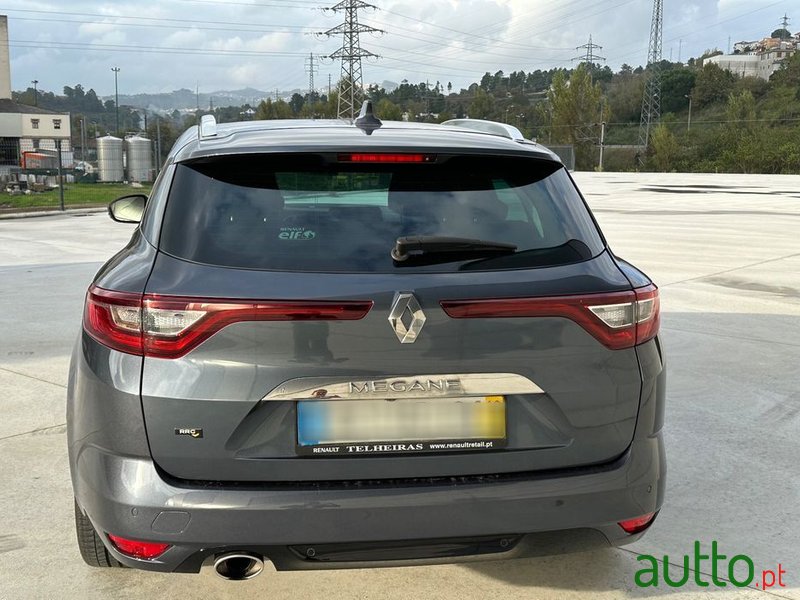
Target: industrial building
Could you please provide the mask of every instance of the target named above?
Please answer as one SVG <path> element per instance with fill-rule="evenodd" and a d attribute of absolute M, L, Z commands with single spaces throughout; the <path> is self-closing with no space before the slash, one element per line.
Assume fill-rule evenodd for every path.
<path fill-rule="evenodd" d="M 6 15 L 0 15 L 0 176 L 5 177 L 21 168 L 58 168 L 58 156 L 57 147 L 61 146 L 61 162 L 63 167 L 70 167 L 73 161 L 72 150 L 70 145 L 71 135 L 70 114 L 51 111 L 33 106 L 22 105 L 12 100 L 8 24 Z"/>
<path fill-rule="evenodd" d="M 46 172 L 57 170 L 59 166 L 71 172 L 65 173 L 65 180 L 73 181 L 74 154 L 71 145 L 71 120 L 69 114 L 21 104 L 12 100 L 8 25 L 7 16 L 0 14 L 0 177 L 5 183 L 27 181 L 32 183 L 41 179 L 55 185 L 54 175 Z M 97 138 L 97 173 L 99 182 L 152 182 L 155 174 L 152 141 L 139 135 L 129 135 L 125 139 L 109 136 Z M 84 162 L 77 168 L 92 170 L 92 166 Z"/>

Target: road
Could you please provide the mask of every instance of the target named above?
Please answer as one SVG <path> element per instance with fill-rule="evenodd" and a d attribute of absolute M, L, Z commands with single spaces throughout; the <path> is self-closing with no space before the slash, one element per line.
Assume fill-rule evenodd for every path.
<path fill-rule="evenodd" d="M 101 263 L 127 241 L 131 227 L 112 223 L 104 214 L 70 215 L 0 221 L 0 388 L 3 392 L 0 425 L 0 599 L 41 598 L 295 598 L 466 599 L 477 598 L 640 598 L 666 596 L 678 598 L 800 598 L 800 476 L 800 176 L 657 175 L 577 173 L 577 179 L 616 253 L 646 270 L 662 286 L 663 338 L 670 365 L 666 437 L 669 466 L 666 504 L 651 532 L 632 547 L 552 558 L 410 568 L 284 573 L 270 569 L 252 582 L 223 582 L 208 569 L 199 575 L 163 575 L 127 570 L 90 569 L 82 564 L 75 545 L 65 437 L 64 408 L 69 353 L 78 330 L 84 290 Z M 669 555 L 675 579 L 697 540 L 706 551 L 714 540 L 729 558 L 740 553 L 751 557 L 758 575 L 751 588 L 684 586 L 641 589 L 634 582 L 639 554 Z M 754 587 L 763 569 L 776 570 L 782 564 L 784 587 L 774 587 L 768 596 Z M 701 565 L 700 580 L 710 581 L 710 563 Z"/>

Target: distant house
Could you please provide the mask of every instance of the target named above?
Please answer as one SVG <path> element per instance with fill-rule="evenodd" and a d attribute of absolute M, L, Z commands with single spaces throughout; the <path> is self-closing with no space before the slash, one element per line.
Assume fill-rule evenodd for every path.
<path fill-rule="evenodd" d="M 755 52 L 756 48 L 758 47 L 759 41 L 742 41 L 734 44 L 733 50 L 734 54 L 749 54 Z"/>

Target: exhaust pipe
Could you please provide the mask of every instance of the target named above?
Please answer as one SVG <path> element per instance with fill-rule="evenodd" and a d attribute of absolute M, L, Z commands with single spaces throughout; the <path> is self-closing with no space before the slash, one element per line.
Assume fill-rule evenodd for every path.
<path fill-rule="evenodd" d="M 225 580 L 240 581 L 252 579 L 262 572 L 264 565 L 263 558 L 251 553 L 232 552 L 219 555 L 214 562 L 214 569 L 217 575 Z"/>

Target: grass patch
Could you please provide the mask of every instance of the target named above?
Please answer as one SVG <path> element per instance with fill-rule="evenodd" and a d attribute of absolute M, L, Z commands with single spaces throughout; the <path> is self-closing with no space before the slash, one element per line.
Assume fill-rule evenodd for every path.
<path fill-rule="evenodd" d="M 84 207 L 96 205 L 106 205 L 113 200 L 121 196 L 132 194 L 142 194 L 149 195 L 152 185 L 143 183 L 141 187 L 134 187 L 124 184 L 80 183 L 65 184 L 64 191 L 64 202 L 66 207 Z M 46 192 L 26 194 L 14 196 L 7 193 L 0 194 L 0 211 L 11 212 L 21 209 L 38 208 L 52 208 L 56 209 L 60 207 L 59 191 L 57 188 Z"/>

